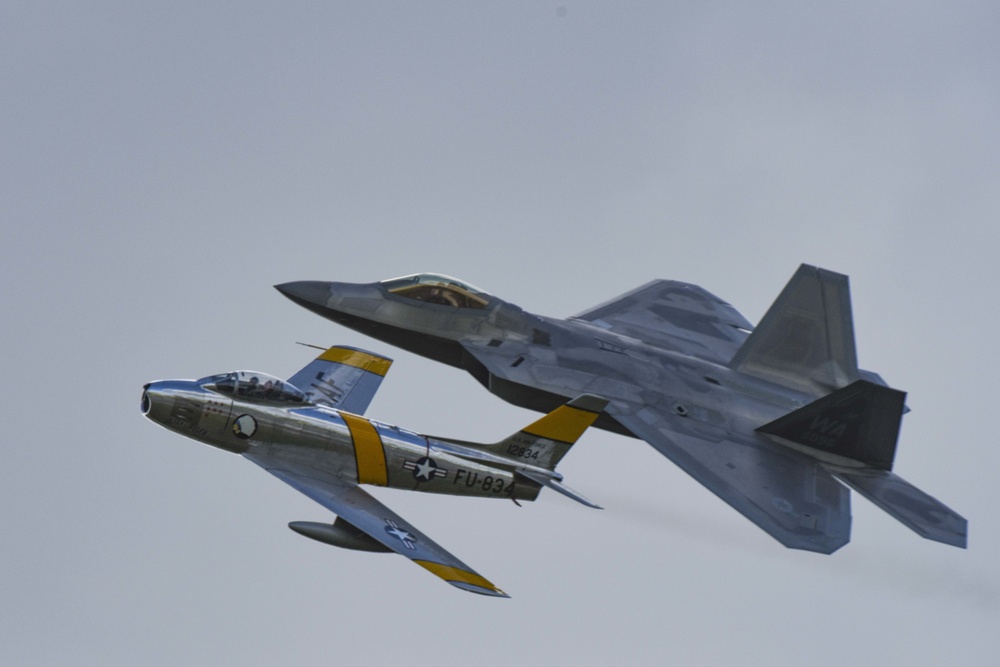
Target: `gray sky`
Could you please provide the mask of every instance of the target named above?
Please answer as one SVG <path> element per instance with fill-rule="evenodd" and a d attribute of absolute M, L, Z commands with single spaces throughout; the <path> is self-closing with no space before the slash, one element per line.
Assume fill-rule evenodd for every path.
<path fill-rule="evenodd" d="M 0 469 L 0 662 L 7 664 L 322 665 L 393 660 L 406 664 L 841 664 L 993 665 L 1000 646 L 1000 459 L 996 437 L 1000 151 L 1000 12 L 994 3 L 827 3 L 809 8 L 775 3 L 521 3 L 93 4 L 11 2 L 0 8 L 0 190 L 4 461 Z M 300 278 L 364 282 L 420 271 L 451 273 L 537 313 L 568 316 L 658 276 L 702 284 L 757 321 L 801 261 L 851 275 L 860 362 L 910 394 L 895 470 L 971 520 L 968 552 L 926 542 L 856 495 L 853 542 L 831 557 L 787 551 L 641 442 L 598 431 L 588 433 L 561 466 L 569 484 L 608 509 L 594 512 L 548 491 L 529 506 L 376 490 L 377 496 L 514 597 L 498 601 L 455 591 L 402 558 L 342 551 L 301 538 L 284 527 L 289 520 L 325 520 L 329 513 L 244 460 L 159 429 L 139 414 L 143 382 L 249 368 L 289 377 L 313 356 L 293 341 L 368 346 L 397 359 L 368 415 L 411 429 L 472 440 L 495 441 L 537 418 L 490 395 L 467 375 L 364 338 L 297 308 L 270 285 Z"/>

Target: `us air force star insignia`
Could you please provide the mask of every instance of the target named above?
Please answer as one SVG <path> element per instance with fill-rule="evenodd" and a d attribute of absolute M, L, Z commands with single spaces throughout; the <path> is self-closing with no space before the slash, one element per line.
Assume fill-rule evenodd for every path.
<path fill-rule="evenodd" d="M 400 540 L 407 549 L 415 549 L 416 538 L 406 530 L 402 529 L 391 519 L 386 519 L 386 524 L 385 531 L 390 535 Z"/>
<path fill-rule="evenodd" d="M 402 468 L 413 471 L 414 477 L 419 481 L 429 481 L 436 477 L 447 477 L 447 470 L 441 467 L 432 459 L 428 457 L 422 457 L 416 461 L 405 461 Z"/>

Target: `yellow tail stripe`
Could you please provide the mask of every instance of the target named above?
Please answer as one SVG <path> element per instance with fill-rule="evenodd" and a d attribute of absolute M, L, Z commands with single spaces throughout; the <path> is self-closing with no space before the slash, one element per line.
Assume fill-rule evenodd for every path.
<path fill-rule="evenodd" d="M 387 467 L 385 454 L 380 436 L 373 425 L 366 419 L 343 412 L 339 414 L 346 423 L 351 434 L 356 458 L 359 484 L 371 484 L 381 486 L 387 486 Z"/>
<path fill-rule="evenodd" d="M 330 348 L 318 357 L 318 360 L 333 362 L 355 367 L 384 377 L 392 364 L 391 360 L 358 350 L 336 346 Z"/>
<path fill-rule="evenodd" d="M 522 430 L 527 434 L 571 444 L 575 442 L 597 418 L 599 414 L 570 406 L 565 404 Z"/>
<path fill-rule="evenodd" d="M 437 563 L 423 560 L 414 560 L 414 562 L 446 581 L 452 582 L 456 581 L 503 593 L 489 581 L 476 573 Z"/>

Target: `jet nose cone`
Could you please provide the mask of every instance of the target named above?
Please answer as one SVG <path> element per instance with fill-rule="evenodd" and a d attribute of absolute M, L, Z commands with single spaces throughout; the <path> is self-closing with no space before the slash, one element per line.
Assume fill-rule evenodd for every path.
<path fill-rule="evenodd" d="M 327 306 L 331 291 L 331 283 L 320 281 L 294 281 L 273 286 L 280 292 L 294 302 L 305 307 L 316 306 Z"/>

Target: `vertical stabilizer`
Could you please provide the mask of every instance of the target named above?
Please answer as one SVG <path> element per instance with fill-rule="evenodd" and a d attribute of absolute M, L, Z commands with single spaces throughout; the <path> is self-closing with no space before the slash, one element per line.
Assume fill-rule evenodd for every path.
<path fill-rule="evenodd" d="M 596 396 L 584 394 L 553 411 L 500 442 L 485 448 L 510 458 L 521 459 L 528 463 L 552 470 L 567 453 L 572 446 L 593 423 L 607 405 L 607 400 Z"/>
<path fill-rule="evenodd" d="M 359 415 L 364 414 L 392 363 L 391 359 L 361 349 L 345 346 L 334 346 L 324 352 L 289 379 L 289 383 L 304 392 L 312 402 Z"/>
<path fill-rule="evenodd" d="M 848 276 L 802 264 L 758 325 L 733 357 L 730 367 L 737 371 L 815 395 L 823 395 L 859 379 L 848 280 Z"/>
<path fill-rule="evenodd" d="M 846 387 L 836 391 L 756 429 L 787 444 L 808 449 L 822 459 L 832 461 L 844 459 L 882 470 L 891 470 L 893 463 L 906 396 L 904 392 L 863 380 L 859 380 Z"/>

